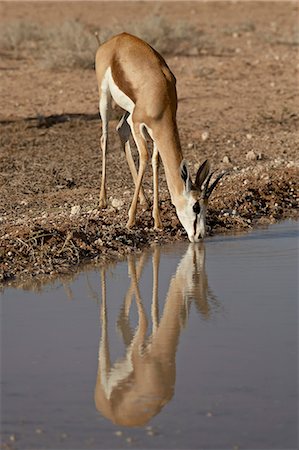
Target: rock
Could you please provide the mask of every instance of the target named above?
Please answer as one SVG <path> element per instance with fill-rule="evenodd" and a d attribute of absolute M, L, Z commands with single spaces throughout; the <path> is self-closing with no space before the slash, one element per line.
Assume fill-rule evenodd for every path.
<path fill-rule="evenodd" d="M 209 133 L 208 131 L 204 131 L 201 136 L 202 141 L 206 141 L 209 137 Z"/>
<path fill-rule="evenodd" d="M 248 140 L 252 139 L 252 134 L 248 133 L 247 135 L 246 133 L 246 137 Z"/>
<path fill-rule="evenodd" d="M 250 161 L 254 161 L 257 160 L 258 157 L 257 157 L 256 153 L 252 150 L 250 151 L 246 154 L 246 159 Z"/>
<path fill-rule="evenodd" d="M 189 56 L 198 56 L 199 54 L 199 49 L 196 47 L 194 47 L 190 49 L 188 53 Z"/>
<path fill-rule="evenodd" d="M 228 164 L 232 161 L 230 159 L 227 155 L 225 156 L 224 156 L 222 161 L 224 162 L 222 163 Z"/>
<path fill-rule="evenodd" d="M 70 217 L 72 218 L 79 217 L 81 211 L 81 207 L 80 205 L 76 205 L 71 208 Z"/>
<path fill-rule="evenodd" d="M 124 202 L 124 201 L 120 199 L 114 198 L 113 198 L 111 203 L 113 208 L 120 209 L 122 206 L 123 208 Z"/>

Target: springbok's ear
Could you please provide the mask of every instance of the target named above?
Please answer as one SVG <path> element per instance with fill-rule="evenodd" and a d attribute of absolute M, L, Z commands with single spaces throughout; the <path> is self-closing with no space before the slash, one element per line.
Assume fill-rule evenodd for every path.
<path fill-rule="evenodd" d="M 190 177 L 189 171 L 185 161 L 183 160 L 180 166 L 180 171 L 181 177 L 185 185 L 185 191 L 188 192 L 191 190 L 192 183 Z"/>
<path fill-rule="evenodd" d="M 199 168 L 196 175 L 195 184 L 198 189 L 201 189 L 202 185 L 207 177 L 209 173 L 210 169 L 210 165 L 208 160 L 205 160 L 204 162 Z"/>

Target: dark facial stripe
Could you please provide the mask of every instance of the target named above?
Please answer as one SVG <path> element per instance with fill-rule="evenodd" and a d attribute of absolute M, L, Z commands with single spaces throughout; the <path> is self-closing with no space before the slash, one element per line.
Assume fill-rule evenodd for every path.
<path fill-rule="evenodd" d="M 194 235 L 196 235 L 197 221 L 197 214 L 194 222 Z"/>

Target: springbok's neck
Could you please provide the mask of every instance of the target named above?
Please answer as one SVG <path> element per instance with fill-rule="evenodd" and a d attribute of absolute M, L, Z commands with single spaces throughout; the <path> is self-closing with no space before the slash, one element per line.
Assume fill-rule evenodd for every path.
<path fill-rule="evenodd" d="M 167 183 L 171 198 L 172 203 L 176 205 L 177 200 L 182 194 L 184 190 L 184 184 L 181 178 L 180 171 L 180 167 L 183 157 L 177 126 L 175 120 L 162 120 L 159 129 L 154 134 L 154 139 L 158 149 L 164 168 Z"/>

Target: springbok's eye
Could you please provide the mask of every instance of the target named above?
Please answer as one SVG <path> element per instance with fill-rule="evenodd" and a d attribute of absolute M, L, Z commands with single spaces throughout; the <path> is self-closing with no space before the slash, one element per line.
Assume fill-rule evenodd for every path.
<path fill-rule="evenodd" d="M 195 214 L 200 214 L 201 209 L 198 200 L 193 206 L 193 210 Z"/>

